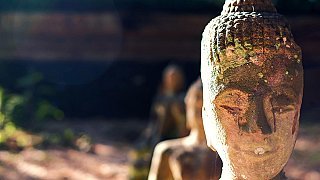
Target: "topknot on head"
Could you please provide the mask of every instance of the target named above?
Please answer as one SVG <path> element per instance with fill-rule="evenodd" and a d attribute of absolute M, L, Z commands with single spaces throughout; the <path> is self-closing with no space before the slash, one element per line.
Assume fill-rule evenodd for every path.
<path fill-rule="evenodd" d="M 222 14 L 211 21 L 206 28 L 203 34 L 202 45 L 202 55 L 203 59 L 207 59 L 216 64 L 219 63 L 221 68 L 237 67 L 251 62 L 261 67 L 266 62 L 276 60 L 281 56 L 281 59 L 288 59 L 291 61 L 301 62 L 301 49 L 295 42 L 288 23 L 284 17 L 276 12 L 271 0 L 226 0 Z"/>
<path fill-rule="evenodd" d="M 226 0 L 225 4 L 224 5 L 223 10 L 221 14 L 225 14 L 239 12 L 246 12 L 271 13 L 275 13 L 277 12 L 271 0 Z"/>

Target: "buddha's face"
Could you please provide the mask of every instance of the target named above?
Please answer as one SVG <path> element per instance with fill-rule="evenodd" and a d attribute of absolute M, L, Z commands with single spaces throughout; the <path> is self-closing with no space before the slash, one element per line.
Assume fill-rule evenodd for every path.
<path fill-rule="evenodd" d="M 245 179 L 270 179 L 274 177 L 283 169 L 291 154 L 296 140 L 299 123 L 300 108 L 302 100 L 303 73 L 301 64 L 284 59 L 277 61 L 271 61 L 267 63 L 258 65 L 250 62 L 239 67 L 229 68 L 221 74 L 217 81 L 208 83 L 204 82 L 204 97 L 203 116 L 207 142 L 210 147 L 217 150 L 223 161 L 224 165 L 228 164 L 235 176 Z M 204 81 L 210 81 L 210 77 Z"/>

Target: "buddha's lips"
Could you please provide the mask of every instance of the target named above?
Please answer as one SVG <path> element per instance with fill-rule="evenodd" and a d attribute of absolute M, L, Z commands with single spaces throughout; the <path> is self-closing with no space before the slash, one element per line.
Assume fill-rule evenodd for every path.
<path fill-rule="evenodd" d="M 230 148 L 239 153 L 241 153 L 241 155 L 245 155 L 255 157 L 269 158 L 271 156 L 276 154 L 279 148 L 278 146 L 274 147 L 261 145 L 257 145 L 253 147 L 246 149 L 248 148 L 240 148 L 232 147 Z M 256 152 L 259 150 L 263 150 L 263 153 Z"/>

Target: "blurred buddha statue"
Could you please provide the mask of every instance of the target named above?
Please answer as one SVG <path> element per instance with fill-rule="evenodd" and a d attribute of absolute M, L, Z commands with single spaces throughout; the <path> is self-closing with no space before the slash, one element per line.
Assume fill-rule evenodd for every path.
<path fill-rule="evenodd" d="M 188 135 L 189 131 L 186 126 L 185 107 L 183 99 L 184 99 L 184 75 L 182 70 L 177 66 L 173 65 L 169 65 L 164 71 L 162 77 L 162 82 L 159 90 L 153 102 L 151 109 L 150 122 L 147 128 L 142 135 L 138 140 L 137 146 L 135 151 L 131 153 L 131 159 L 133 162 L 133 166 L 131 169 L 129 177 L 131 179 L 146 179 L 147 177 L 150 165 L 152 153 L 155 146 L 158 142 L 165 140 L 182 137 Z"/>
<path fill-rule="evenodd" d="M 223 162 L 223 167 L 221 179 L 247 179 L 251 180 L 272 179 L 285 179 L 283 170 L 292 152 L 296 141 L 299 125 L 299 120 L 303 91 L 303 69 L 301 59 L 301 50 L 294 40 L 286 20 L 276 12 L 271 0 L 226 0 L 222 13 L 208 24 L 203 33 L 201 56 L 201 76 L 203 84 L 203 114 L 204 126 L 207 142 L 210 147 L 217 151 Z"/>
<path fill-rule="evenodd" d="M 154 145 L 161 141 L 174 138 L 186 136 L 189 132 L 186 127 L 185 107 L 183 100 L 185 95 L 184 90 L 184 73 L 178 66 L 170 65 L 164 69 L 162 83 L 159 91 L 153 103 L 151 111 L 151 125 L 148 130 L 146 136 L 151 137 L 152 144 Z"/>
<path fill-rule="evenodd" d="M 207 147 L 203 127 L 201 115 L 202 103 L 202 85 L 200 79 L 190 87 L 185 99 L 186 106 L 187 124 L 191 131 L 187 137 L 160 142 L 156 147 L 153 156 L 150 170 L 148 178 L 150 180 L 156 180 L 154 179 L 162 180 L 173 179 L 182 180 L 194 180 L 219 179 L 221 172 L 222 163 L 216 152 L 215 154 Z"/>

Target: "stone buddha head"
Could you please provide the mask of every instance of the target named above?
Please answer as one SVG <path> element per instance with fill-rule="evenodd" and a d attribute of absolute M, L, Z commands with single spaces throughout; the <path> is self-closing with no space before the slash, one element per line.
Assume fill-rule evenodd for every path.
<path fill-rule="evenodd" d="M 204 127 L 208 146 L 217 151 L 223 162 L 223 170 L 222 177 L 230 179 L 272 179 L 280 173 L 291 155 L 297 136 L 303 91 L 303 72 L 300 47 L 295 43 L 288 24 L 284 17 L 278 14 L 270 0 L 226 0 L 223 10 L 221 15 L 211 21 L 206 27 L 203 34 L 201 54 L 201 76 L 203 84 L 203 115 Z"/>

